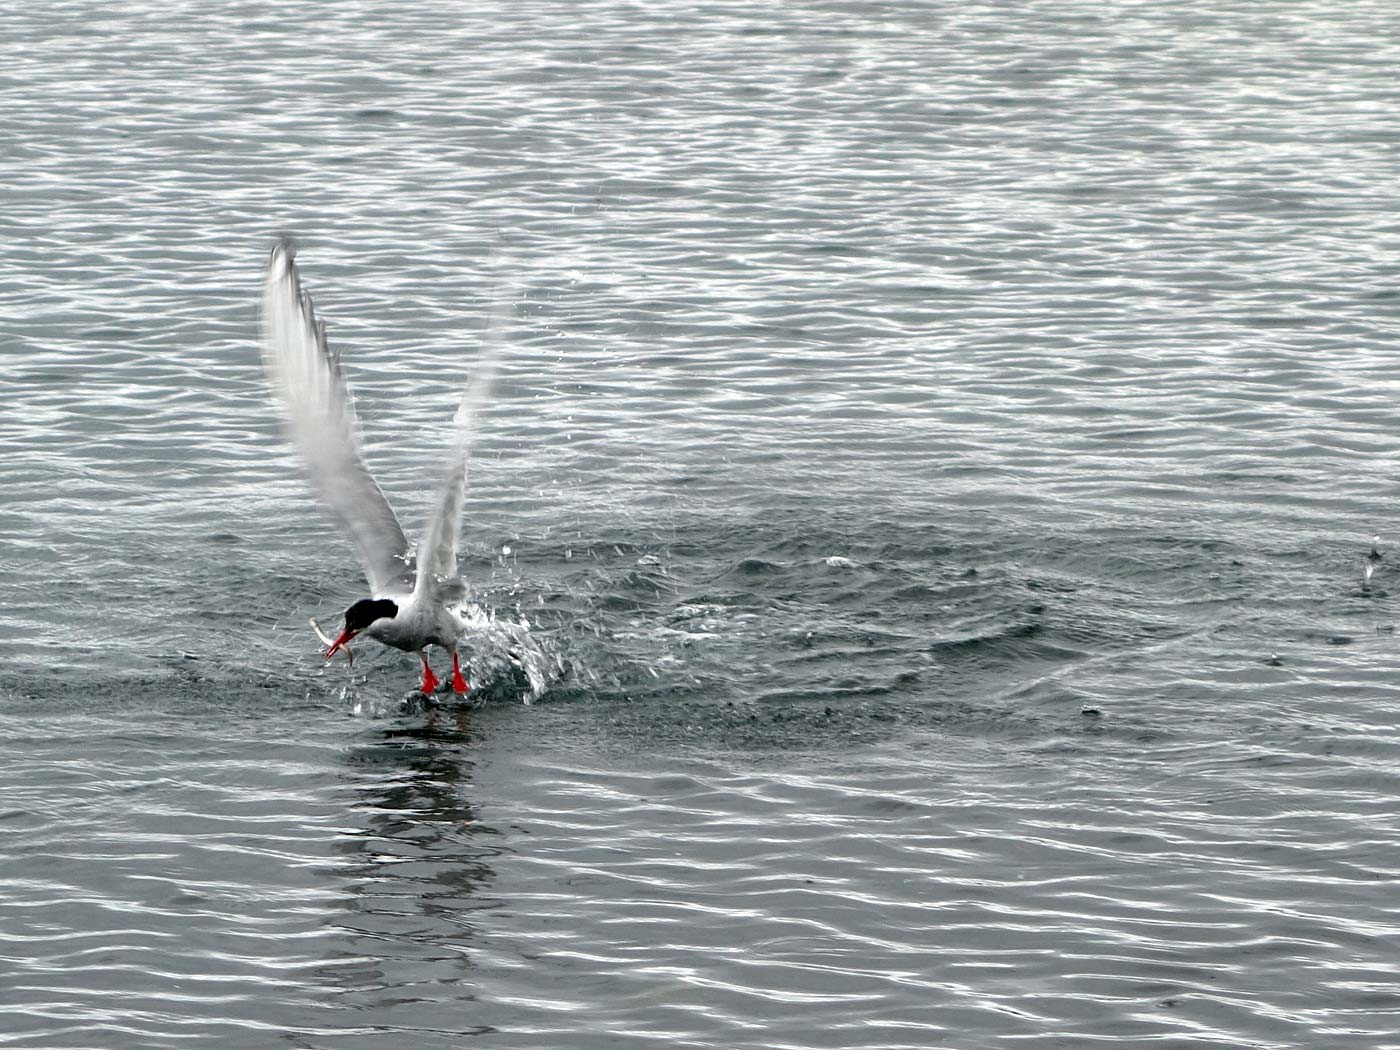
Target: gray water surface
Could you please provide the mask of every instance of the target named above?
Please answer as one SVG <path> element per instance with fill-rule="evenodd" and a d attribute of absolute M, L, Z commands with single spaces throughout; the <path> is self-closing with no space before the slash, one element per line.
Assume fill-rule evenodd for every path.
<path fill-rule="evenodd" d="M 0 12 L 0 1048 L 612 1048 L 1400 1048 L 1397 572 L 1397 322 L 1400 318 L 1400 24 L 1390 3 L 863 3 L 251 5 L 217 0 L 193 5 L 57 3 Z M 474 650 L 469 674 L 492 695 L 478 711 L 411 703 L 417 661 L 362 645 L 354 667 L 321 665 L 307 617 L 330 624 L 365 588 L 349 549 L 308 493 L 259 374 L 254 303 L 267 249 L 281 232 L 300 238 L 302 269 L 354 385 L 370 463 L 412 533 L 421 519 L 501 270 L 515 282 L 508 346 L 469 482 L 463 568 L 483 609 L 527 631 L 546 675 L 534 696 Z M 1382 556 L 1364 588 L 1360 564 L 1377 532 Z"/>

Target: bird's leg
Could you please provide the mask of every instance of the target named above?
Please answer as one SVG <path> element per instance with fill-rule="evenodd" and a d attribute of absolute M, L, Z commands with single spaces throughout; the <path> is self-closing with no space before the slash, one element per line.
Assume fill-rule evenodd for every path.
<path fill-rule="evenodd" d="M 426 649 L 418 651 L 423 667 L 423 679 L 419 689 L 426 695 L 431 696 L 438 686 L 438 681 L 432 672 L 426 656 Z"/>
<path fill-rule="evenodd" d="M 469 687 L 461 672 L 459 662 L 459 654 L 453 649 L 452 658 L 453 665 L 452 680 L 452 687 L 455 693 L 459 695 L 464 694 L 468 691 Z"/>

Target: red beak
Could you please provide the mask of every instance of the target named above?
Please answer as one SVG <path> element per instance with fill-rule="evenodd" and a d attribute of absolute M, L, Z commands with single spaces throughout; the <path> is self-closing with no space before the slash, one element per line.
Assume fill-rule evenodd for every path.
<path fill-rule="evenodd" d="M 332 643 L 324 654 L 324 659 L 330 660 L 336 652 L 346 645 L 346 644 L 360 632 L 355 630 L 345 629 L 339 635 Z"/>

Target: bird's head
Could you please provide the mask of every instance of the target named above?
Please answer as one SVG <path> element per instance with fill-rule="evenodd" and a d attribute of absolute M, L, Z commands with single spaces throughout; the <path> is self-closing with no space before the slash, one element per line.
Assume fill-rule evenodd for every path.
<path fill-rule="evenodd" d="M 353 604 L 346 610 L 343 630 L 323 655 L 328 660 L 357 635 L 381 619 L 392 619 L 398 614 L 398 606 L 393 601 L 386 599 L 361 599 Z"/>

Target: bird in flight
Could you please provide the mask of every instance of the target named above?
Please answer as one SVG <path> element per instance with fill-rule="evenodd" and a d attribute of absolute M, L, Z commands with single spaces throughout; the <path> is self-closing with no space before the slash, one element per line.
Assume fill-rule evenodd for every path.
<path fill-rule="evenodd" d="M 284 238 L 273 247 L 263 283 L 261 306 L 261 346 L 265 370 L 275 399 L 280 403 L 287 431 L 306 463 L 312 487 L 348 537 L 367 578 L 370 593 L 345 610 L 344 627 L 323 653 L 328 660 L 361 633 L 396 649 L 417 653 L 423 665 L 422 692 L 431 695 L 439 686 L 426 654 L 430 645 L 447 649 L 452 655 L 451 687 L 460 696 L 470 689 L 461 671 L 458 649 L 470 629 L 461 609 L 468 587 L 455 571 L 475 410 L 489 391 L 492 347 L 488 341 L 485 366 L 478 369 L 466 387 L 456 413 L 452 443 L 439 460 L 436 494 L 414 556 L 396 515 L 362 459 L 352 398 L 337 355 L 327 344 L 325 328 L 300 280 L 292 242 Z"/>

